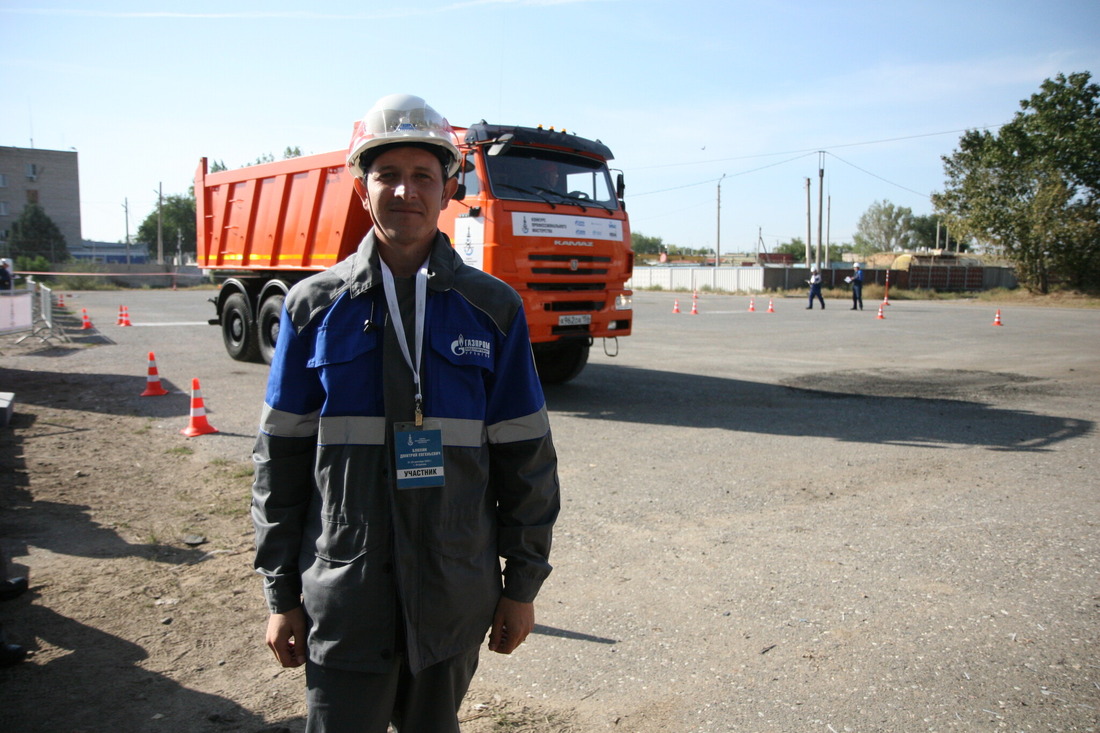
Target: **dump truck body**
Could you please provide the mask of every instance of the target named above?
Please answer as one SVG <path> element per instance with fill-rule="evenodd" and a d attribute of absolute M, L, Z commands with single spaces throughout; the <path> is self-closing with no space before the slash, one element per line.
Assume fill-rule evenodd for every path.
<path fill-rule="evenodd" d="M 467 264 L 490 273 L 512 285 L 523 298 L 541 377 L 548 382 L 568 381 L 583 369 L 592 340 L 629 335 L 632 325 L 631 292 L 623 287 L 633 267 L 628 220 L 622 201 L 621 175 L 615 184 L 606 165 L 612 154 L 602 143 L 556 131 L 481 123 L 458 131 L 464 134 L 460 195 L 440 214 L 439 225 Z M 235 359 L 271 361 L 284 297 L 293 283 L 354 253 L 372 222 L 355 191 L 341 151 L 237 169 L 210 173 L 203 158 L 195 177 L 199 266 L 215 273 L 222 284 L 215 305 L 227 350 Z"/>

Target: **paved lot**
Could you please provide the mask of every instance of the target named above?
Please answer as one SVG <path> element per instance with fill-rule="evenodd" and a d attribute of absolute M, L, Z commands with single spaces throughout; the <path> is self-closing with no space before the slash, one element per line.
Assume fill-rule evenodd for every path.
<path fill-rule="evenodd" d="M 877 302 L 856 313 L 842 300 L 808 312 L 802 299 L 756 299 L 753 313 L 747 297 L 702 295 L 693 317 L 691 294 L 640 293 L 635 296 L 635 331 L 609 359 L 596 344 L 587 370 L 573 383 L 546 391 L 561 462 L 564 507 L 553 558 L 557 569 L 540 597 L 538 634 L 512 659 L 485 655 L 474 689 L 496 691 L 569 716 L 577 729 L 739 731 L 1100 730 L 1100 460 L 1095 420 L 1100 406 L 1100 311 L 1005 307 L 998 328 L 990 304 L 893 301 L 877 319 Z M 233 362 L 224 353 L 205 292 L 77 293 L 75 307 L 87 307 L 104 345 L 57 357 L 4 356 L 4 367 L 131 375 L 143 382 L 146 352 L 154 349 L 163 379 L 180 390 L 199 377 L 211 420 L 223 433 L 192 443 L 210 458 L 247 456 L 262 396 L 265 367 Z M 127 304 L 134 329 L 113 327 L 119 304 Z M 160 426 L 179 428 L 166 413 Z"/>

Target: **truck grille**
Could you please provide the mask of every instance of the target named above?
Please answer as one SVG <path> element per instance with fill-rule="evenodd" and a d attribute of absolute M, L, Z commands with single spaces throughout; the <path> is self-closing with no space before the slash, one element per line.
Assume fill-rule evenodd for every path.
<path fill-rule="evenodd" d="M 584 312 L 597 312 L 603 310 L 604 305 L 603 301 L 553 301 L 544 303 L 544 310 L 552 312 L 557 312 L 562 311 L 573 312 L 577 311 Z"/>
<path fill-rule="evenodd" d="M 547 263 L 545 264 L 561 263 L 561 266 L 552 266 L 532 267 L 532 274 L 572 277 L 577 276 L 604 275 L 608 274 L 608 268 L 593 266 L 601 264 L 610 264 L 612 260 L 610 256 L 601 256 L 561 254 L 532 254 L 528 257 L 532 262 Z"/>
<path fill-rule="evenodd" d="M 606 283 L 527 283 L 528 289 L 538 291 L 560 291 L 564 292 L 583 291 L 602 291 L 606 289 Z"/>

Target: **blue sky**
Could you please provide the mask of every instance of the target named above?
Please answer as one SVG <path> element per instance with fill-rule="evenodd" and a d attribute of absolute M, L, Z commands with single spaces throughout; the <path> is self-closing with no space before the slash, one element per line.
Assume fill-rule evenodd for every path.
<path fill-rule="evenodd" d="M 666 2 L 662 0 L 501 0 L 315 3 L 306 11 L 302 2 L 77 2 L 73 0 L 0 0 L 0 145 L 79 151 L 83 235 L 93 240 L 120 241 L 125 235 L 124 199 L 129 199 L 131 233 L 155 205 L 158 183 L 167 194 L 186 192 L 201 155 L 236 166 L 293 145 L 313 154 L 346 147 L 353 122 L 379 97 L 395 92 L 419 94 L 457 126 L 477 121 L 554 126 L 603 140 L 625 174 L 632 229 L 685 247 L 715 247 L 717 183 L 721 177 L 721 251 L 755 250 L 759 234 L 768 248 L 806 234 L 806 178 L 813 179 L 813 230 L 816 237 L 818 162 L 823 156 L 831 242 L 850 242 L 860 216 L 874 201 L 888 200 L 923 215 L 932 212 L 928 194 L 943 187 L 942 156 L 952 153 L 963 130 L 1007 123 L 1046 77 L 1100 69 L 1100 3 L 1090 0 L 889 3 L 875 2 Z"/>

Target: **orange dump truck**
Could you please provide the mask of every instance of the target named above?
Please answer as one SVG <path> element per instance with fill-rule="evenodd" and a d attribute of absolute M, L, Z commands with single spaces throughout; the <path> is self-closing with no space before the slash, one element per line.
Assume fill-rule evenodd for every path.
<path fill-rule="evenodd" d="M 634 267 L 628 220 L 623 202 L 623 177 L 609 171 L 610 150 L 600 142 L 552 129 L 494 125 L 481 122 L 459 131 L 464 159 L 458 197 L 440 214 L 439 225 L 467 264 L 490 273 L 510 284 L 523 298 L 540 377 L 547 383 L 565 382 L 581 373 L 594 339 L 629 335 L 632 327 L 631 292 L 624 287 Z M 343 150 L 208 174 L 206 158 L 201 161 L 195 177 L 198 265 L 213 273 L 222 285 L 214 301 L 227 352 L 235 359 L 271 361 L 284 297 L 292 284 L 347 257 L 356 249 L 372 223 L 354 190 Z"/>

